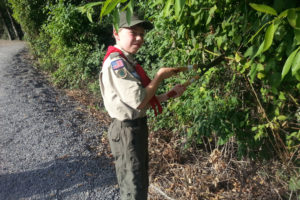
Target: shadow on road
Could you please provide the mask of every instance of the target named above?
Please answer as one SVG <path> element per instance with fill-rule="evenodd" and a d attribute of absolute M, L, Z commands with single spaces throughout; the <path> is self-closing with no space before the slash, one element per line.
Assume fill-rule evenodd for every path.
<path fill-rule="evenodd" d="M 26 198 L 30 197 L 34 199 L 64 199 L 65 197 L 74 195 L 75 193 L 82 192 L 87 195 L 94 190 L 99 190 L 97 191 L 105 190 L 106 187 L 112 186 L 117 184 L 114 172 L 110 164 L 111 161 L 106 158 L 99 158 L 95 159 L 88 157 L 65 157 L 41 164 L 37 169 L 16 173 L 4 174 L 0 175 L 0 199 L 6 199 L 4 200 L 14 199 L 12 200 Z"/>

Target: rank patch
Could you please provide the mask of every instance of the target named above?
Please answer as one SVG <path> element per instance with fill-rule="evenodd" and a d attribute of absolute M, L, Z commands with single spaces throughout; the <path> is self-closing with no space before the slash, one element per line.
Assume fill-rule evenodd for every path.
<path fill-rule="evenodd" d="M 126 78 L 127 76 L 127 70 L 124 68 L 120 68 L 122 69 L 118 69 L 116 72 L 118 77 L 122 78 Z"/>
<path fill-rule="evenodd" d="M 111 62 L 111 67 L 112 65 L 113 70 L 117 70 L 121 68 L 125 67 L 125 65 L 122 59 L 119 59 Z"/>

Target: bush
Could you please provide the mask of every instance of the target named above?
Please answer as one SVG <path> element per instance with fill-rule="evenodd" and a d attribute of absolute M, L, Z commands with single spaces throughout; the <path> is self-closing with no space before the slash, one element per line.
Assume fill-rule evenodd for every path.
<path fill-rule="evenodd" d="M 152 123 L 156 129 L 161 128 L 169 128 L 181 133 L 192 144 L 200 145 L 206 141 L 214 141 L 216 135 L 218 139 L 213 146 L 224 145 L 231 137 L 235 137 L 238 147 L 238 154 L 254 157 L 265 157 L 279 156 L 284 159 L 287 151 L 296 151 L 300 141 L 299 128 L 290 126 L 295 123 L 299 127 L 299 122 L 296 117 L 300 102 L 296 100 L 299 95 L 299 82 L 297 76 L 288 73 L 286 78 L 280 80 L 284 63 L 293 50 L 298 46 L 300 41 L 294 38 L 293 29 L 284 17 L 277 21 L 272 47 L 262 52 L 259 48 L 267 36 L 261 32 L 256 34 L 263 26 L 265 32 L 274 19 L 271 15 L 259 12 L 250 7 L 247 2 L 230 0 L 224 1 L 186 1 L 181 12 L 176 14 L 176 6 L 167 7 L 166 3 L 156 3 L 150 2 L 146 5 L 141 1 L 139 5 L 155 24 L 155 29 L 147 34 L 145 47 L 141 49 L 139 58 L 151 74 L 155 73 L 160 66 L 184 66 L 190 63 L 206 63 L 222 53 L 226 54 L 227 58 L 225 62 L 211 70 L 196 83 L 192 85 L 181 99 L 169 102 L 163 116 L 157 122 Z M 279 12 L 297 5 L 293 2 L 282 5 L 276 0 L 273 5 Z M 188 78 L 192 74 L 182 75 L 165 82 L 167 87 Z M 272 1 L 264 1 L 265 4 L 272 5 Z M 251 42 L 247 42 L 254 36 Z"/>
<path fill-rule="evenodd" d="M 40 0 L 34 0 L 36 1 L 28 0 L 8 0 L 9 3 L 13 10 L 13 15 L 14 17 L 18 22 L 21 26 L 25 34 L 25 39 L 29 41 L 30 42 L 34 42 L 35 40 L 38 36 L 42 25 L 47 19 L 47 5 L 49 5 L 55 2 L 55 0 L 46 0 L 48 1 Z"/>

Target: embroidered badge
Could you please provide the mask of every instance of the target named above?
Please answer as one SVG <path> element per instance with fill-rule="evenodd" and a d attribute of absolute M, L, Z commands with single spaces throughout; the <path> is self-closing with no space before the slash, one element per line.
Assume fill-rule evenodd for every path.
<path fill-rule="evenodd" d="M 122 68 L 126 66 L 125 65 L 122 59 L 119 59 L 111 62 L 111 67 L 112 65 L 113 70 L 117 70 Z"/>
<path fill-rule="evenodd" d="M 124 68 L 120 68 L 122 69 L 119 69 L 116 71 L 117 75 L 121 78 L 126 78 L 127 74 L 127 70 Z"/>

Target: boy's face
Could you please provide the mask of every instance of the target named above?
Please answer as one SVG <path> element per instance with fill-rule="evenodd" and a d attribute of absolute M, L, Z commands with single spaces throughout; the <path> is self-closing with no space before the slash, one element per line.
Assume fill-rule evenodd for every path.
<path fill-rule="evenodd" d="M 143 27 L 139 26 L 132 26 L 134 27 L 126 28 L 120 28 L 118 34 L 114 29 L 114 34 L 116 41 L 117 45 L 118 45 L 124 50 L 129 53 L 134 54 L 137 52 L 142 45 L 144 41 L 144 36 L 145 32 Z"/>

